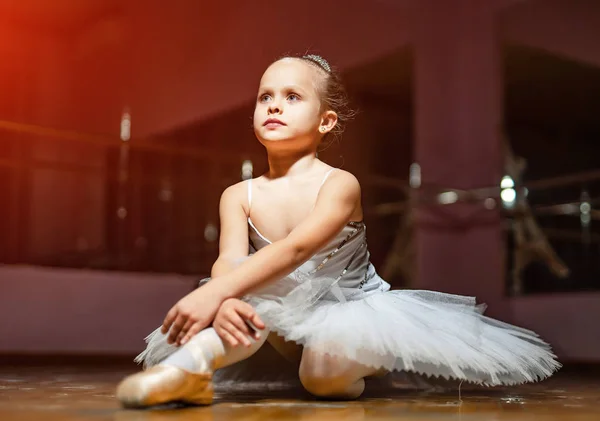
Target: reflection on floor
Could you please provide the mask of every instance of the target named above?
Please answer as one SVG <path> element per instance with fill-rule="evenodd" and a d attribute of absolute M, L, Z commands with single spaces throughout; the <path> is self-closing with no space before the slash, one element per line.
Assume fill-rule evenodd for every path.
<path fill-rule="evenodd" d="M 0 421 L 24 420 L 158 421 L 191 419 L 201 421 L 234 420 L 255 421 L 272 420 L 344 420 L 357 421 L 388 420 L 472 420 L 476 421 L 501 420 L 521 421 L 526 420 L 600 420 L 600 372 L 597 368 L 581 370 L 564 369 L 554 377 L 542 383 L 508 388 L 479 388 L 462 384 L 460 392 L 455 385 L 431 386 L 419 390 L 397 379 L 381 379 L 369 381 L 366 396 L 357 402 L 329 402 L 313 399 L 294 384 L 283 385 L 266 392 L 266 386 L 240 387 L 220 386 L 214 405 L 207 407 L 184 407 L 175 405 L 147 410 L 122 410 L 114 398 L 115 385 L 122 377 L 135 369 L 130 366 L 115 365 L 93 366 L 39 365 L 35 366 L 19 364 L 11 366 L 0 366 Z"/>

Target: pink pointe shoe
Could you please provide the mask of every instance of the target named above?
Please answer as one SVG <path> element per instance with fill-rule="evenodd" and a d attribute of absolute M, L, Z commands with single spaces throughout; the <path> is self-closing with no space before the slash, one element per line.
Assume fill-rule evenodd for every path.
<path fill-rule="evenodd" d="M 127 408 L 139 408 L 163 404 L 171 402 L 180 402 L 198 405 L 207 405 L 212 403 L 213 399 L 212 374 L 208 373 L 197 374 L 188 372 L 177 367 L 169 365 L 157 365 L 147 370 L 126 377 L 117 387 L 116 396 L 123 406 Z"/>

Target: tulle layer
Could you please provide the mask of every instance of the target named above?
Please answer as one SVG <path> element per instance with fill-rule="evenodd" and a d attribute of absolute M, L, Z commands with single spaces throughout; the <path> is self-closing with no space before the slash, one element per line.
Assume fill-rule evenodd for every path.
<path fill-rule="evenodd" d="M 334 280 L 307 281 L 285 297 L 253 296 L 247 298 L 270 329 L 290 341 L 294 341 L 316 352 L 349 359 L 378 369 L 382 368 L 391 371 L 410 371 L 425 375 L 459 379 L 485 385 L 515 384 L 540 380 L 549 376 L 560 367 L 549 346 L 533 332 L 483 316 L 484 307 L 476 305 L 474 298 L 420 290 L 376 291 L 358 299 L 338 301 L 318 298 L 330 287 L 333 291 L 338 287 Z"/>
<path fill-rule="evenodd" d="M 553 374 L 560 366 L 550 348 L 536 333 L 483 316 L 485 307 L 476 305 L 475 298 L 420 290 L 404 290 L 388 291 L 389 286 L 375 272 L 370 284 L 376 285 L 379 278 L 381 287 L 364 290 L 339 283 L 340 278 L 312 277 L 299 270 L 289 276 L 253 295 L 244 297 L 255 309 L 270 330 L 317 353 L 348 359 L 378 369 L 393 371 L 408 371 L 430 376 L 461 380 L 484 385 L 507 385 L 539 381 Z M 166 337 L 157 330 L 147 337 L 148 347 L 135 361 L 151 367 L 161 361 L 178 348 L 166 343 Z"/>

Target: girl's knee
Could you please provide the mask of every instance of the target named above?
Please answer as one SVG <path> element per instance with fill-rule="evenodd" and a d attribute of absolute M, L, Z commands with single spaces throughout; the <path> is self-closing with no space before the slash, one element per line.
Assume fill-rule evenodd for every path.
<path fill-rule="evenodd" d="M 344 378 L 326 376 L 328 377 L 323 377 L 300 375 L 300 380 L 304 388 L 311 394 L 317 397 L 333 399 L 338 399 L 349 400 L 358 399 L 364 391 L 365 387 L 364 379 L 355 380 L 351 382 Z"/>
<path fill-rule="evenodd" d="M 363 393 L 365 386 L 364 380 L 355 376 L 349 368 L 339 363 L 336 359 L 326 355 L 315 356 L 311 356 L 304 355 L 301 362 L 299 372 L 299 377 L 302 384 L 305 389 L 314 396 L 333 399 L 356 399 Z"/>

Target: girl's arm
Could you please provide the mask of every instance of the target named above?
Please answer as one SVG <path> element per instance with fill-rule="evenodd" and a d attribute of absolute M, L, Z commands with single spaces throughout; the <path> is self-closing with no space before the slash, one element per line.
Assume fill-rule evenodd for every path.
<path fill-rule="evenodd" d="M 337 171 L 321 189 L 313 212 L 284 239 L 267 246 L 258 251 L 254 256 L 232 271 L 222 276 L 215 283 L 205 285 L 216 298 L 222 301 L 226 299 L 240 297 L 266 284 L 289 274 L 315 254 L 338 234 L 350 220 L 360 204 L 360 186 L 356 178 L 350 173 Z"/>
<path fill-rule="evenodd" d="M 212 267 L 211 274 L 211 278 L 219 277 L 228 273 L 238 265 L 241 259 L 248 256 L 249 247 L 248 236 L 248 227 L 247 216 L 244 206 L 246 195 L 246 189 L 244 183 L 239 183 L 226 189 L 222 194 L 219 207 L 220 223 L 219 255 Z"/>
<path fill-rule="evenodd" d="M 244 206 L 246 196 L 244 183 L 239 183 L 226 189 L 222 194 L 219 207 L 220 221 L 219 255 L 212 267 L 211 277 L 215 278 L 230 272 L 238 263 L 243 258 L 248 256 L 249 245 L 247 216 Z M 168 313 L 163 324 L 163 333 L 169 332 L 168 343 L 179 342 L 183 339 L 183 333 L 187 331 L 193 322 L 199 322 L 193 316 L 193 311 L 198 309 L 199 305 L 195 300 L 190 301 L 189 298 L 196 295 L 198 291 L 204 290 L 211 281 L 192 292 L 178 302 Z M 203 306 L 201 305 L 208 313 L 199 326 L 205 325 L 202 328 L 211 323 L 222 301 L 215 301 Z"/>
<path fill-rule="evenodd" d="M 228 298 L 238 298 L 267 283 L 272 282 L 290 273 L 311 257 L 336 236 L 350 220 L 360 205 L 360 186 L 355 177 L 347 172 L 338 171 L 330 177 L 321 190 L 314 209 L 309 216 L 284 239 L 263 248 L 236 268 L 216 278 L 182 298 L 168 313 L 163 323 L 162 332 L 169 333 L 168 343 L 185 344 L 197 333 L 209 325 L 213 320 L 221 304 Z M 235 253 L 224 254 L 225 264 L 216 270 L 230 269 L 231 265 L 227 262 Z M 238 217 L 231 219 L 241 221 L 241 212 Z M 231 250 L 242 251 L 231 245 Z M 241 222 L 236 226 L 241 227 Z"/>

